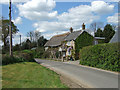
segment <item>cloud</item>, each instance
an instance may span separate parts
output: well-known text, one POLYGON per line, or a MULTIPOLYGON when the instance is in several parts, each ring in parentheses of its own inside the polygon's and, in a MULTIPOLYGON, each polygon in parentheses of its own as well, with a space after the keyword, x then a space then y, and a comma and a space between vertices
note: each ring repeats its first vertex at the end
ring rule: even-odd
MULTIPOLYGON (((118 24, 118 13, 116 13, 112 16, 108 16, 107 18, 107 22, 110 23, 118 24)), ((120 13, 119 16, 120 18, 120 13)))
POLYGON ((33 25, 36 29, 38 31, 43 32, 47 32, 56 31, 54 32, 58 31, 61 31, 67 29, 67 27, 63 24, 65 23, 59 22, 52 22, 45 21, 41 22, 38 22, 33 24, 33 25))
MULTIPOLYGON (((109 5, 109 4, 103 1, 94 1, 90 4, 92 5, 81 5, 74 7, 70 9, 66 12, 61 13, 63 14, 57 15, 57 20, 55 21, 50 22, 48 21, 40 21, 33 24, 33 25, 36 29, 37 30, 44 33, 48 32, 48 33, 52 32, 52 33, 56 32, 54 33, 61 31, 68 31, 70 27, 73 27, 73 29, 80 29, 83 22, 84 24, 85 22, 86 26, 93 22, 94 21, 96 21, 100 19, 100 15, 103 14, 107 14, 112 12, 114 7, 113 5, 109 5), (96 13, 98 14, 93 14, 96 13)), ((50 34, 46 35, 49 36, 49 35, 50 34)))
POLYGON ((15 20, 11 20, 16 24, 21 24, 22 22, 22 18, 21 17, 17 17, 15 20))
POLYGON ((57 15, 57 11, 52 11, 52 10, 55 6, 56 5, 54 0, 33 0, 29 1, 23 4, 18 4, 17 6, 19 10, 20 14, 19 12, 20 16, 22 16, 28 19, 33 20, 44 20, 42 21, 47 20, 54 19, 57 15))
POLYGON ((111 5, 103 1, 94 1, 90 3, 92 4, 91 5, 92 11, 96 13, 101 15, 104 14, 108 14, 113 12, 114 6, 115 5, 111 5))
POLYGON ((61 22, 63 22, 70 27, 72 26, 74 28, 81 28, 79 27, 83 24, 81 23, 89 24, 95 20, 98 20, 100 17, 98 15, 94 15, 92 12, 91 7, 88 5, 81 5, 76 7, 75 7, 68 10, 68 12, 65 12, 58 16, 58 20, 61 22))
POLYGON ((68 11, 61 14, 57 16, 57 20, 55 21, 50 21, 52 22, 46 21, 39 21, 33 24, 33 27, 37 29, 35 30, 42 32, 48 39, 49 37, 47 36, 50 36, 54 34, 54 35, 58 33, 60 34, 60 33, 64 32, 68 32, 70 27, 73 27, 74 30, 79 29, 80 29, 83 23, 88 24, 92 23, 94 20, 98 20, 100 17, 96 15, 93 14, 90 6, 86 5, 79 5, 81 6, 77 6, 68 10, 68 11), (44 34, 45 33, 47 34, 44 34))
POLYGON ((90 23, 91 23, 100 19, 100 15, 104 15, 109 13, 113 13, 112 12, 114 8, 114 5, 112 5, 103 1, 95 1, 91 2, 91 5, 81 5, 74 7, 70 9, 66 12, 62 12, 64 13, 58 15, 58 12, 53 10, 55 8, 56 4, 54 0, 32 0, 23 4, 19 4, 17 5, 19 12, 20 17, 24 17, 28 19, 36 21, 37 22, 33 24, 33 28, 34 27, 36 31, 40 31, 41 32, 48 38, 58 33, 60 34, 60 33, 68 31, 70 27, 73 27, 74 30, 82 28, 81 27, 82 23, 85 23, 87 27, 90 23))

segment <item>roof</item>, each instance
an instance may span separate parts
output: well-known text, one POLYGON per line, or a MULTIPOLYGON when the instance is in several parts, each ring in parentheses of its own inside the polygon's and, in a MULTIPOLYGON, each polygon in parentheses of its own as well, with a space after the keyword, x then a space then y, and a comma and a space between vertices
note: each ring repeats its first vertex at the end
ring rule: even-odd
POLYGON ((83 31, 84 30, 78 30, 80 31, 75 31, 69 34, 65 39, 67 41, 71 40, 75 40, 83 31))
POLYGON ((111 43, 120 42, 120 37, 117 35, 120 34, 120 30, 117 30, 114 35, 112 39, 111 39, 109 43, 111 43))
POLYGON ((61 45, 62 41, 64 41, 65 37, 69 34, 71 33, 68 33, 70 32, 58 35, 53 36, 44 46, 57 46, 61 45))
POLYGON ((85 31, 91 35, 87 30, 88 29, 83 30, 75 31, 71 33, 68 33, 70 32, 62 34, 54 36, 43 46, 47 46, 45 47, 49 46, 53 47, 61 45, 62 41, 67 41, 74 40, 81 34, 85 31))

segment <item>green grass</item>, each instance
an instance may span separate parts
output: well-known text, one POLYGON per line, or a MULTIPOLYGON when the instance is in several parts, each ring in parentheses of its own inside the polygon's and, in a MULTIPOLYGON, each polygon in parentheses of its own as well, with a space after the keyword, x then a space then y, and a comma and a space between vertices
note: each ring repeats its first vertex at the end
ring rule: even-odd
POLYGON ((24 63, 11 64, 3 66, 2 67, 2 87, 5 88, 67 88, 67 86, 65 86, 65 85, 61 83, 59 75, 52 71, 36 63, 30 62, 26 62, 24 63))

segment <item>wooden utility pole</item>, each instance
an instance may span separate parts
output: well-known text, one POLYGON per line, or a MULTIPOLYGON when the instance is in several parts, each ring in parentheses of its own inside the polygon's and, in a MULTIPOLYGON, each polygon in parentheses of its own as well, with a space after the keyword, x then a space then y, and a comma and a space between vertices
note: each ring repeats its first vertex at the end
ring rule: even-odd
POLYGON ((21 34, 20 36, 20 47, 21 45, 21 34))
POLYGON ((21 34, 20 37, 20 43, 19 48, 21 51, 21 34))
POLYGON ((11 16, 11 0, 9 2, 9 22, 10 26, 9 24, 9 29, 10 41, 10 56, 13 56, 12 49, 12 29, 11 16))

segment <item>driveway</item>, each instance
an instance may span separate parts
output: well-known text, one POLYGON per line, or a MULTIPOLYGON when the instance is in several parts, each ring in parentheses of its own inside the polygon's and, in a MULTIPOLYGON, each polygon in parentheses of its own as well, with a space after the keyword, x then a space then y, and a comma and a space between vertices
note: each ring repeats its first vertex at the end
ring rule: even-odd
MULTIPOLYGON (((88 88, 118 88, 118 73, 111 72, 103 70, 99 70, 97 69, 91 68, 84 66, 78 65, 78 62, 74 63, 54 61, 48 60, 35 59, 36 61, 37 62, 44 66, 53 70, 60 74, 64 75, 72 80, 83 87, 88 88)), ((120 81, 120 78, 119 79, 120 81)))

